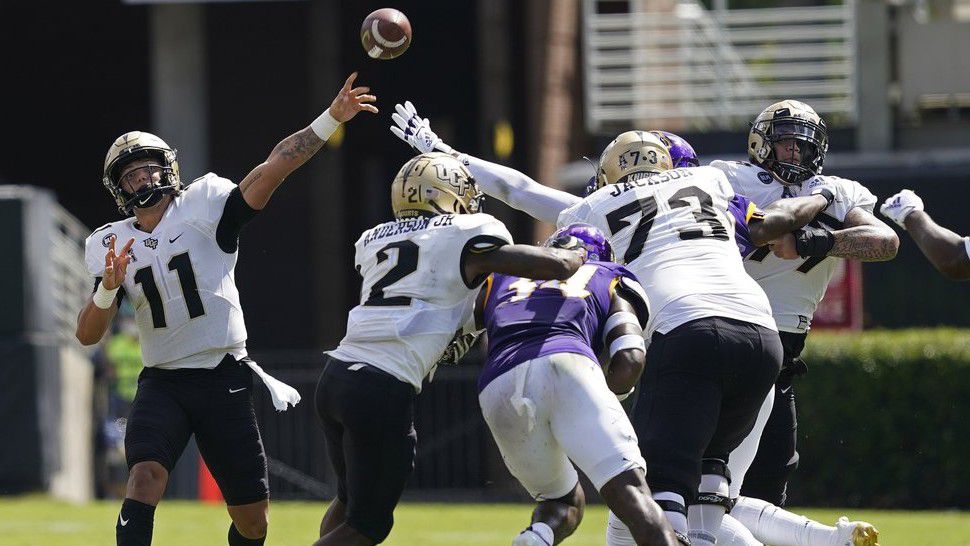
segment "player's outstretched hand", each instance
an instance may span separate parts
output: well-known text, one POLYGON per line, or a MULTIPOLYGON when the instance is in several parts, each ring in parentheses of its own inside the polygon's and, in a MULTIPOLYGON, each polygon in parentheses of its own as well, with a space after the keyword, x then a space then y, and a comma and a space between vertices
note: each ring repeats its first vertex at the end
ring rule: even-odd
POLYGON ((429 120, 419 116, 411 101, 405 101, 404 105, 395 104, 396 113, 392 114, 392 119, 396 125, 390 127, 391 132, 398 138, 411 146, 420 153, 439 151, 452 154, 454 150, 432 131, 429 120))
POLYGON ((346 122, 355 117, 358 112, 365 111, 375 114, 378 114, 378 109, 372 103, 377 100, 375 95, 369 94, 370 88, 366 86, 358 87, 352 87, 357 76, 357 72, 353 72, 347 79, 345 83, 334 99, 329 108, 330 115, 340 123, 346 122))
POLYGON ((131 258, 129 252, 134 242, 133 238, 129 239, 119 253, 115 253, 115 245, 116 237, 113 236, 110 241, 108 251, 105 257, 105 270, 101 282, 105 289, 112 290, 119 287, 122 283, 126 274, 126 270, 131 258))
POLYGON ((881 213, 905 229, 904 221, 912 212, 924 210, 924 205, 922 199, 914 192, 908 189, 903 189, 902 191, 886 199, 880 208, 881 213))

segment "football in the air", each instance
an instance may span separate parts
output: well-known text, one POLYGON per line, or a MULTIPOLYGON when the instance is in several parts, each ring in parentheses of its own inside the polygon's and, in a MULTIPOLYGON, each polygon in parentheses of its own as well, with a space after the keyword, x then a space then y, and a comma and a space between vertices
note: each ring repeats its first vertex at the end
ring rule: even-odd
POLYGON ((364 19, 361 30, 361 42, 364 49, 371 58, 386 60, 395 58, 404 53, 410 45, 412 34, 410 22, 401 11, 391 8, 382 8, 372 12, 364 19))

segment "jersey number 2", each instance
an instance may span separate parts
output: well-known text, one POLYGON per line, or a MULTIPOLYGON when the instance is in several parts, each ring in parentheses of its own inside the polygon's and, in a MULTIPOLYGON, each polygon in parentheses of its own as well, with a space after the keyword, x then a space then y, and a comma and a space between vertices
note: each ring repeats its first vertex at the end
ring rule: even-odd
POLYGON ((373 284, 368 299, 362 304, 368 306, 405 306, 410 305, 412 298, 405 296, 384 297, 384 289, 416 271, 418 263, 419 251, 418 245, 412 241, 404 240, 386 245, 377 252, 377 262, 381 263, 389 258, 388 250, 397 248, 397 261, 390 271, 373 284))
MULTIPOLYGON (((203 304, 199 294, 195 274, 188 253, 181 253, 171 258, 168 263, 168 270, 173 271, 177 274, 190 319, 196 318, 205 314, 203 304)), ((154 328, 163 328, 167 326, 164 307, 158 287, 155 281, 153 269, 150 265, 138 270, 133 277, 136 284, 141 284, 145 296, 149 303, 154 328)))

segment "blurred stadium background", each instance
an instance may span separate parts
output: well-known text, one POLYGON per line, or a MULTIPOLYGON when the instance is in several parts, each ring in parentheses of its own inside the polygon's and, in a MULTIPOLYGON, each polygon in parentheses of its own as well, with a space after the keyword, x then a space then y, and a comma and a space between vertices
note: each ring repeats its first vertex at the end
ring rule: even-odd
MULTIPOLYGON (((452 146, 523 170, 544 183, 579 192, 593 171, 581 156, 593 157, 619 130, 660 127, 687 136, 703 159, 744 159, 748 121, 774 99, 795 98, 811 103, 829 121, 831 146, 824 172, 856 179, 882 198, 904 187, 917 188, 939 223, 970 233, 964 200, 970 165, 970 0, 400 0, 392 4, 409 16, 415 35, 409 52, 393 61, 372 61, 359 46, 359 22, 384 1, 169 2, 162 0, 2 1, 0 11, 0 308, 0 496, 40 492, 71 502, 117 497, 126 475, 118 445, 139 355, 125 324, 93 352, 73 339, 75 316, 92 286, 82 262, 82 241, 92 229, 119 217, 100 182, 104 150, 117 135, 136 128, 155 132, 177 148, 184 181, 212 171, 238 182, 285 135, 304 126, 326 106, 349 71, 360 70, 359 81, 377 91, 380 116, 360 116, 333 137, 323 152, 295 173, 243 235, 237 277, 247 318, 250 351, 263 366, 302 391, 304 404, 278 415, 261 391, 257 393, 274 499, 329 499, 333 493, 330 468, 311 404, 322 350, 338 343, 360 287, 350 256, 358 232, 390 217, 388 183, 411 152, 387 132, 394 103, 410 99, 452 146)), ((970 449, 970 338, 969 287, 947 282, 934 272, 905 235, 894 262, 848 266, 830 289, 818 321, 838 332, 808 337, 810 375, 801 382, 802 460, 790 497, 793 505, 970 509, 970 471, 962 459, 970 449)), ((441 371, 419 400, 417 465, 405 498, 432 501, 520 501, 526 498, 503 465, 480 416, 474 385, 480 354, 461 367, 441 371)), ((191 447, 173 475, 166 496, 180 499, 219 498, 191 447)), ((520 242, 538 239, 547 228, 491 199, 487 210, 504 220, 520 242)))

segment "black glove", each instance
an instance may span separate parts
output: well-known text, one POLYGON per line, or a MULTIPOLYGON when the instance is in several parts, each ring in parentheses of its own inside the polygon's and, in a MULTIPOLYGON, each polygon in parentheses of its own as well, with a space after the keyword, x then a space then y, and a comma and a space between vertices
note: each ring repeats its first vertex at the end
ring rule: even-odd
POLYGON ((804 258, 811 257, 825 257, 833 247, 835 242, 833 233, 825 229, 806 226, 792 233, 795 238, 795 248, 798 255, 804 258))

